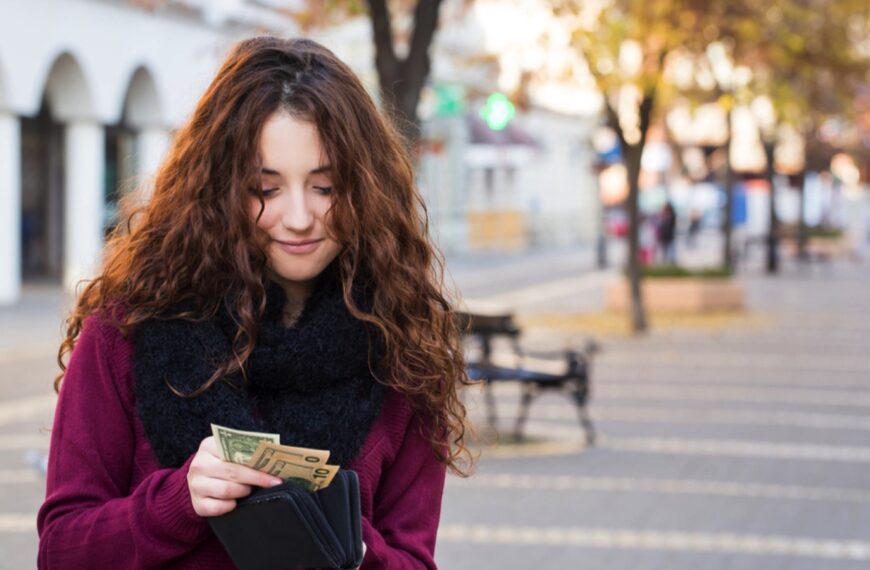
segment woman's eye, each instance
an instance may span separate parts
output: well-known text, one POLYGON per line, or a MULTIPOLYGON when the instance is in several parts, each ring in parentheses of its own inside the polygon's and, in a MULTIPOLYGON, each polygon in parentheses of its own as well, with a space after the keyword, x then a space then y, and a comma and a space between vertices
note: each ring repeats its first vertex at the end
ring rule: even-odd
POLYGON ((333 189, 332 187, 314 186, 315 187, 313 188, 321 194, 326 195, 331 193, 333 189))
POLYGON ((278 188, 267 188, 269 189, 264 189, 263 188, 262 193, 264 197, 268 197, 272 195, 276 192, 277 192, 278 188))

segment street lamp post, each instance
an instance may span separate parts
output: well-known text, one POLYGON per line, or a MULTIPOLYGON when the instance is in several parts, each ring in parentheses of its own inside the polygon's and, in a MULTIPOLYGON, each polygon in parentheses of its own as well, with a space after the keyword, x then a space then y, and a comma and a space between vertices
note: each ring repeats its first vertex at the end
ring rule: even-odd
POLYGON ((597 161, 594 168, 596 176, 597 199, 598 213, 598 224, 596 240, 596 254, 597 266, 600 270, 608 268, 607 241, 606 212, 601 194, 600 183, 600 178, 604 165, 601 161, 597 161))
POLYGON ((726 269, 733 270, 732 234, 733 230, 732 214, 734 199, 734 174, 731 161, 731 148, 733 137, 733 113, 737 90, 745 86, 751 78, 751 71, 745 66, 735 67, 724 45, 720 42, 713 42, 706 48, 707 56, 717 84, 722 93, 720 97, 720 105, 725 109, 727 136, 725 147, 726 152, 724 189, 725 193, 725 209, 722 226, 723 234, 723 264, 726 269))
POLYGON ((769 187, 769 231, 767 237, 767 252, 766 265, 767 273, 774 274, 778 272, 779 266, 778 242, 779 224, 776 209, 777 202, 774 181, 775 174, 774 165, 774 158, 776 131, 776 113, 769 98, 763 96, 755 99, 752 104, 751 108, 757 123, 766 158, 766 177, 769 187))
POLYGON ((727 136, 725 146, 725 170, 724 189, 725 197, 724 214, 722 218, 723 246, 723 266, 730 271, 732 267, 732 223, 733 195, 733 173, 730 155, 733 132, 731 118, 734 94, 733 83, 733 65, 730 60, 723 45, 717 41, 709 45, 706 50, 716 82, 722 94, 719 98, 719 103, 725 108, 727 136))

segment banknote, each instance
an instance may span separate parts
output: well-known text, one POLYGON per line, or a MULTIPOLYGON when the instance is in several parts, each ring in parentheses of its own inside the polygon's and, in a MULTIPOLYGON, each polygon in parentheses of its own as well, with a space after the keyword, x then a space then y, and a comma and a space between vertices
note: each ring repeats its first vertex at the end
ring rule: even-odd
POLYGON ((329 486, 340 468, 326 463, 331 453, 327 450, 313 449, 282 445, 278 434, 251 432, 233 429, 211 423, 212 430, 223 460, 244 465, 278 477, 287 482, 291 482, 313 492, 329 486))
POLYGON ((247 465, 257 470, 261 470, 273 460, 283 459, 304 465, 323 465, 327 463, 329 456, 329 451, 323 450, 304 448, 283 445, 264 440, 258 446, 247 465))
POLYGON ((333 465, 301 465, 285 459, 273 459, 260 470, 280 478, 286 482, 291 482, 298 484, 311 491, 316 491, 328 487, 340 467, 333 465))
POLYGON ((225 427, 215 424, 211 424, 211 428, 223 460, 240 464, 247 464, 262 441, 279 444, 280 436, 276 434, 243 431, 225 427))

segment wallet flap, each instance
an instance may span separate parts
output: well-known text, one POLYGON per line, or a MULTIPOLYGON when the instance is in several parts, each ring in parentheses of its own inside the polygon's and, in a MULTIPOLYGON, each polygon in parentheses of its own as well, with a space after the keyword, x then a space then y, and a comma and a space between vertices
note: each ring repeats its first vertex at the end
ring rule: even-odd
POLYGON ((337 475, 329 487, 314 494, 338 541, 342 545, 343 553, 342 560, 344 568, 356 568, 362 562, 361 512, 360 508, 358 475, 353 471, 341 470, 337 475))
POLYGON ((264 489, 262 496, 250 495, 250 501, 242 500, 233 511, 222 516, 210 518, 209 523, 239 570, 315 568, 339 568, 341 563, 335 559, 337 545, 326 544, 322 526, 326 522, 312 499, 299 494, 294 490, 264 489), (322 522, 317 521, 318 515, 322 522))
POLYGON ((350 471, 352 475, 352 490, 350 493, 350 508, 352 524, 351 527, 353 539, 353 563, 351 567, 355 568, 361 565, 364 557, 365 552, 363 546, 362 526, 361 503, 358 477, 356 472, 350 471))
POLYGON ((331 558, 335 567, 341 567, 341 562, 346 558, 342 543, 340 542, 315 494, 301 488, 293 486, 293 491, 296 495, 296 504, 305 515, 308 523, 326 554, 331 558))

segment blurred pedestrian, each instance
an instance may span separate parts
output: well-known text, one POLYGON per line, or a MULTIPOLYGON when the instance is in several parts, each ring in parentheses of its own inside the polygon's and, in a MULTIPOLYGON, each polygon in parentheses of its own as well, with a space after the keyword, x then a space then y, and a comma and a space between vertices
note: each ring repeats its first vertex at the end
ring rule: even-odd
POLYGON ((697 237, 700 231, 702 217, 701 213, 697 208, 693 208, 690 213, 690 218, 687 230, 686 241, 687 247, 694 248, 697 242, 697 237))
POLYGON ((675 240, 676 232, 676 213, 674 208, 670 202, 667 202, 663 208, 658 218, 657 236, 659 245, 659 250, 661 254, 662 262, 666 264, 676 264, 675 240))
POLYGON ((59 356, 72 355, 55 383, 60 395, 51 436, 46 500, 38 512, 39 568, 234 568, 206 519, 229 512, 254 489, 282 483, 272 475, 222 460, 209 423, 244 430, 279 434, 282 444, 330 450, 330 462, 358 472, 365 553, 362 568, 434 568, 434 549, 446 468, 460 471, 466 413, 456 386, 466 379, 459 336, 432 268, 434 251, 421 224, 413 168, 398 132, 378 110, 359 79, 327 49, 312 41, 255 38, 236 45, 177 137, 156 178, 153 199, 112 233, 99 275, 84 288, 69 319, 59 356))

